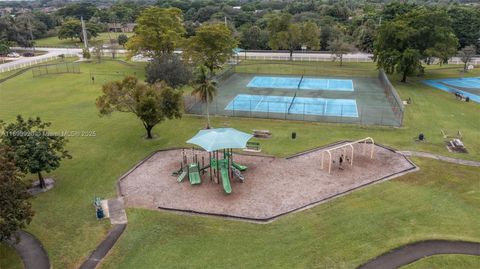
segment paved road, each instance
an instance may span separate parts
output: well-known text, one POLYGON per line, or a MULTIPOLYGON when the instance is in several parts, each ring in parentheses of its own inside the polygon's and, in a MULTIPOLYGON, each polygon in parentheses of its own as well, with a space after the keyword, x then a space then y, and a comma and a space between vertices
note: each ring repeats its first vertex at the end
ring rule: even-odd
POLYGON ((364 264, 357 268, 360 269, 395 269, 405 265, 409 264, 425 257, 442 254, 455 254, 476 255, 480 256, 480 243, 457 241, 435 240, 418 242, 406 245, 381 255, 364 264))
MULTIPOLYGON (((0 65, 0 69, 5 69, 9 67, 17 66, 22 64, 26 64, 33 63, 37 61, 55 57, 62 54, 77 54, 81 52, 81 49, 52 48, 48 48, 42 49, 44 48, 40 49, 36 49, 38 50, 47 51, 47 53, 42 55, 31 57, 21 57, 13 61, 1 64, 0 65)), ((20 49, 18 48, 12 48, 15 49, 20 49)))
MULTIPOLYGON (((27 57, 19 59, 15 61, 3 64, 0 64, 0 69, 5 67, 17 65, 20 63, 29 63, 39 59, 46 58, 63 54, 78 54, 82 52, 82 49, 78 48, 36 48, 39 50, 47 51, 48 53, 44 55, 33 57, 27 57)), ((240 52, 239 55, 240 58, 244 57, 262 59, 260 58, 285 59, 289 58, 289 52, 283 51, 251 51, 247 52, 240 52)), ((294 59, 299 60, 320 60, 328 60, 333 58, 334 54, 319 52, 304 52, 298 51, 293 54, 294 59)), ((351 61, 371 61, 373 55, 366 53, 352 53, 344 55, 344 59, 348 59, 351 61)), ((476 57, 471 61, 477 64, 480 64, 480 57, 476 57)), ((460 62, 460 57, 454 57, 450 60, 453 62, 460 62)), ((125 50, 118 50, 117 53, 125 53, 125 50)), ((20 48, 12 48, 16 50, 20 48)), ((108 52, 108 49, 103 51, 108 52)))
POLYGON ((25 269, 50 269, 51 267, 48 255, 44 248, 39 240, 29 233, 23 231, 19 231, 15 234, 21 239, 15 243, 14 240, 9 240, 8 243, 17 251, 21 258, 23 262, 25 269))

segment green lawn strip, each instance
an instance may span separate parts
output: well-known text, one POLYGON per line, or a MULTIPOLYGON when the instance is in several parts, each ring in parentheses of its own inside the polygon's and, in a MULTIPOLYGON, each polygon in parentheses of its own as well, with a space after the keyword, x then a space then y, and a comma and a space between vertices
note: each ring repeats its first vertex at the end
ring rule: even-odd
POLYGON ((414 263, 401 267, 401 269, 463 269, 480 268, 480 257, 471 255, 453 255, 438 255, 424 258, 414 263))
MULTIPOLYGON (((74 46, 83 47, 83 43, 78 39, 60 39, 56 36, 48 37, 35 40, 35 45, 45 47, 51 46, 55 47, 60 46, 74 46)), ((106 32, 102 32, 96 37, 89 40, 89 45, 93 45, 101 43, 110 43, 110 39, 117 39, 120 34, 125 34, 129 37, 133 35, 133 33, 120 33, 106 32)))
POLYGON ((353 268, 374 257, 399 246, 420 240, 439 238, 480 241, 480 232, 476 227, 480 224, 478 191, 472 191, 471 186, 478 182, 479 168, 464 167, 432 160, 415 158, 422 170, 394 180, 372 186, 299 213, 287 215, 272 223, 264 225, 225 220, 208 217, 199 217, 137 209, 128 209, 129 225, 102 268, 151 268, 160 265, 165 268, 226 268, 233 265, 243 268, 353 268), (463 225, 457 225, 460 219, 463 225))
MULTIPOLYGON (((34 78, 28 72, 0 85, 0 119, 10 122, 19 113, 25 117, 40 116, 43 120, 52 122, 52 129, 59 131, 96 131, 96 137, 70 137, 68 148, 74 159, 65 161, 61 168, 51 175, 57 180, 57 186, 52 190, 33 199, 34 208, 37 213, 28 230, 37 236, 45 246, 55 268, 71 268, 79 265, 104 237, 110 226, 107 221, 99 222, 95 219, 92 203, 94 195, 112 198, 115 194, 115 183, 119 176, 151 152, 157 149, 185 145, 185 141, 205 126, 205 117, 185 116, 182 120, 166 121, 154 129, 155 139, 151 141, 143 140, 145 133, 140 122, 131 115, 119 113, 100 118, 95 107, 95 99, 99 96, 101 85, 104 81, 122 78, 113 74, 96 79, 93 85, 88 73, 134 73, 143 76, 143 63, 134 68, 112 61, 102 61, 102 63, 81 63, 81 74, 50 75, 34 78)), ((447 94, 426 87, 418 92, 419 97, 441 105, 428 105, 427 113, 407 120, 407 127, 399 129, 328 124, 217 117, 212 121, 215 127, 230 126, 246 131, 253 129, 270 129, 273 133, 272 139, 260 140, 264 152, 284 156, 339 140, 372 136, 379 142, 396 147, 430 151, 446 155, 475 159, 479 159, 478 146, 480 141, 473 139, 473 135, 466 136, 466 144, 471 153, 467 155, 448 154, 440 137, 436 141, 427 131, 437 132, 438 127, 430 113, 441 114, 446 104, 472 114, 478 113, 478 108, 469 104, 457 102, 447 94), (426 125, 421 128, 427 135, 428 143, 417 144, 412 140, 420 128, 416 128, 417 120, 426 125), (297 140, 290 140, 290 131, 297 131, 297 140)), ((468 128, 474 134, 475 127, 471 117, 460 117, 457 122, 444 121, 451 130, 460 127, 468 134, 468 128)), ((190 218, 177 220, 169 214, 160 214, 155 212, 132 210, 129 214, 129 225, 136 226, 136 215, 141 214, 172 218, 176 221, 195 220, 190 218)), ((292 233, 288 242, 291 246, 304 243, 293 241, 298 236, 292 233)), ((246 251, 255 246, 247 244, 237 246, 246 251)), ((349 244, 347 239, 338 238, 338 244, 349 244)), ((274 246, 271 252, 277 254, 282 250, 274 246)), ((284 221, 297 222, 287 216, 284 221)), ((240 224, 228 222, 227 226, 240 224)), ((405 211, 401 204, 398 211, 405 211)), ((202 236, 193 240, 203 241, 202 236)), ((257 239, 250 237, 252 243, 257 239)))
POLYGON ((16 252, 14 249, 9 246, 4 244, 0 244, 0 268, 5 269, 21 269, 23 268, 23 264, 20 257, 16 252))
POLYGON ((378 72, 373 63, 345 63, 344 66, 340 67, 338 62, 302 62, 280 61, 267 61, 247 60, 242 62, 234 68, 236 72, 245 73, 274 74, 281 74, 285 75, 296 74, 330 76, 358 76, 362 77, 369 76, 378 76, 378 72))

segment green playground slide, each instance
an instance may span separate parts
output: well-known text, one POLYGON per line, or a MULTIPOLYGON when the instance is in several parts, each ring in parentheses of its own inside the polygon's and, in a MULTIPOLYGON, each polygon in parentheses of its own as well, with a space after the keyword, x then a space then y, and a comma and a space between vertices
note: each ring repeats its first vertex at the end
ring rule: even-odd
POLYGON ((185 177, 186 177, 187 173, 186 169, 185 171, 184 169, 178 177, 177 180, 178 182, 182 182, 185 177))
POLYGON ((232 162, 232 166, 239 170, 239 171, 243 171, 247 170, 247 166, 242 165, 235 162, 232 162))
POLYGON ((202 183, 201 182, 201 180, 199 171, 197 163, 192 163, 191 165, 190 163, 188 169, 189 173, 189 177, 190 183, 193 185, 202 183))
POLYGON ((223 184, 224 189, 227 194, 229 194, 233 191, 232 190, 229 177, 229 172, 227 167, 223 166, 221 166, 221 173, 223 184))

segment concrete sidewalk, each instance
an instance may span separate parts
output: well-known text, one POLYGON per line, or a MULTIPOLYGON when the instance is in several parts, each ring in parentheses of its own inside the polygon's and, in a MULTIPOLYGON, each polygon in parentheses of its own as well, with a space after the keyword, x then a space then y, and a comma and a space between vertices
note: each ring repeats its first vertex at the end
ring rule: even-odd
POLYGON ((357 269, 394 269, 409 264, 425 257, 442 254, 453 254, 476 255, 480 256, 480 243, 457 241, 435 240, 418 242, 406 245, 381 255, 371 260, 357 269))
POLYGON ((13 238, 7 241, 17 252, 20 256, 23 262, 25 269, 50 269, 51 267, 48 255, 40 241, 31 234, 27 232, 23 231, 17 231, 14 235, 20 239, 17 243, 13 238))

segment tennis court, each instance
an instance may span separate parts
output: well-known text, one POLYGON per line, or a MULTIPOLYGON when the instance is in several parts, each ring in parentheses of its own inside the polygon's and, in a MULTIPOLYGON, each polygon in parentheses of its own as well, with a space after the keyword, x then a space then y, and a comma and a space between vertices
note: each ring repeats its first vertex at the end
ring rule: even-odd
POLYGON ((466 97, 468 97, 473 101, 480 103, 480 77, 473 77, 471 78, 453 78, 432 80, 428 80, 422 81, 426 84, 433 87, 447 92, 454 93, 460 93, 466 97))
POLYGON ((254 76, 251 80, 247 85, 247 87, 252 88, 267 88, 278 89, 311 90, 320 90, 343 91, 354 91, 353 81, 348 79, 339 79, 317 78, 300 76, 300 77, 267 76, 254 76))
MULTIPOLYGON (((210 114, 224 116, 308 121, 370 125, 401 126, 403 119, 403 110, 402 103, 392 85, 388 82, 388 78, 380 72, 378 77, 353 77, 325 76, 310 74, 303 76, 305 70, 300 70, 301 74, 282 75, 273 72, 266 74, 237 72, 233 69, 221 76, 217 77, 218 85, 218 92, 212 101, 208 103, 208 110, 210 114)), ((207 111, 206 104, 197 96, 184 96, 186 113, 205 115, 207 111)))
POLYGON ((226 106, 226 110, 260 112, 285 113, 291 114, 327 116, 350 117, 358 117, 357 105, 355 99, 329 99, 321 98, 299 97, 280 96, 260 95, 239 94, 226 106))

